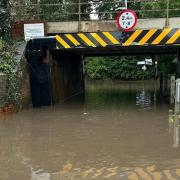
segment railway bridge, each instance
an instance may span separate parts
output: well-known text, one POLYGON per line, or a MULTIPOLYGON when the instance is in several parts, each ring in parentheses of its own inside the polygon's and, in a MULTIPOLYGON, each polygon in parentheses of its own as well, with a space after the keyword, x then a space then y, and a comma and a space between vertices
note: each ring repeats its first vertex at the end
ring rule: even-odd
MULTIPOLYGON (((47 21, 46 24, 47 37, 40 37, 31 39, 27 44, 25 55, 30 69, 31 91, 34 106, 38 106, 41 104, 49 105, 53 102, 58 102, 66 99, 84 90, 84 75, 83 60, 89 56, 101 56, 124 55, 147 55, 170 54, 177 54, 176 76, 180 78, 180 17, 174 16, 170 16, 170 11, 167 6, 166 16, 157 18, 140 18, 135 29, 131 31, 125 32, 117 29, 116 20, 112 19, 108 20, 104 20, 82 21, 80 17, 84 14, 80 12, 82 3, 79 3, 79 10, 77 14, 79 17, 78 21, 57 21, 55 22, 47 21), (38 87, 37 83, 41 70, 39 67, 40 62, 46 65, 46 75, 48 82, 45 87, 38 87), (42 99, 47 99, 46 102, 41 103, 42 99), (48 89, 46 93, 41 89, 48 89), (42 94, 43 95, 41 99, 37 100, 42 94)), ((145 10, 145 12, 151 13, 151 10, 145 10)))

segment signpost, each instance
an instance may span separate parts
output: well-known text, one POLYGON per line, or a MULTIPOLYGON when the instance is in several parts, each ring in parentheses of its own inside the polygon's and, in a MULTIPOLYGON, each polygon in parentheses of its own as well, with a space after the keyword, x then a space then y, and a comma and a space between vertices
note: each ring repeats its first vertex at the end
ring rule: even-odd
POLYGON ((153 65, 152 59, 145 59, 145 64, 148 65, 153 65))
POLYGON ((120 30, 122 29, 124 31, 129 31, 131 30, 136 26, 137 22, 137 16, 135 12, 131 10, 128 9, 126 10, 121 11, 118 15, 117 20, 118 29, 120 30))
POLYGON ((35 23, 33 24, 24 24, 24 33, 25 39, 26 41, 32 38, 37 37, 44 37, 45 33, 44 30, 45 32, 44 27, 44 23, 35 23))
POLYGON ((148 65, 152 66, 153 64, 152 59, 146 59, 146 57, 144 61, 139 61, 138 60, 137 65, 143 65, 142 68, 142 70, 146 71, 147 69, 146 65, 148 65))

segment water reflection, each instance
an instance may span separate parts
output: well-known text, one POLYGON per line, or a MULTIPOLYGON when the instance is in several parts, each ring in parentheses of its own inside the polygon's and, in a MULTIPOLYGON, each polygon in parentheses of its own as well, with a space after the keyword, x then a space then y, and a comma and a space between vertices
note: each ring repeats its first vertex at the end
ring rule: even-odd
POLYGON ((141 179, 156 178, 160 177, 164 180, 170 175, 176 179, 180 178, 180 153, 178 143, 178 131, 177 127, 172 120, 173 114, 169 114, 169 106, 166 104, 158 103, 157 92, 154 84, 133 83, 130 82, 126 83, 109 83, 87 84, 85 97, 78 97, 63 104, 57 105, 51 108, 32 109, 26 110, 14 115, 6 117, 0 119, 0 179, 5 180, 84 180, 94 179, 97 180, 141 179), (174 143, 177 148, 172 148, 174 143), (169 115, 170 124, 167 121, 169 115), (173 142, 173 137, 177 138, 173 142))
POLYGON ((180 127, 179 123, 180 119, 180 116, 175 113, 173 113, 173 110, 169 110, 169 119, 168 117, 169 129, 170 133, 174 134, 173 135, 173 147, 175 148, 179 147, 179 131, 180 127))
POLYGON ((140 91, 142 92, 137 92, 136 97, 136 105, 139 106, 140 109, 145 110, 150 110, 151 108, 152 101, 151 100, 151 94, 147 92, 144 90, 140 91))
POLYGON ((111 82, 108 87, 106 83, 98 84, 88 84, 88 87, 86 93, 86 103, 89 107, 90 105, 99 107, 104 106, 120 106, 122 105, 123 107, 127 105, 128 107, 131 106, 136 106, 137 109, 146 111, 147 110, 151 110, 152 108, 156 108, 157 101, 159 93, 158 86, 157 82, 153 83, 154 82, 148 83, 139 82, 135 83, 133 82, 116 84, 116 86, 111 82))

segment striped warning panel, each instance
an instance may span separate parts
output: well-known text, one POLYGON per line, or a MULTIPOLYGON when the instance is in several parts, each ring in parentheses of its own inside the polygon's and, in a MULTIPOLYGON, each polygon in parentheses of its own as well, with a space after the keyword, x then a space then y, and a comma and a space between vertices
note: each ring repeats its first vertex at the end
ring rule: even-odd
POLYGON ((111 32, 83 33, 61 34, 56 35, 57 48, 60 49, 68 49, 80 47, 85 47, 83 48, 90 47, 94 48, 98 47, 117 46, 135 46, 133 45, 143 46, 172 45, 180 45, 180 29, 175 29, 168 28, 164 29, 158 29, 142 30, 140 29, 128 32, 111 32))

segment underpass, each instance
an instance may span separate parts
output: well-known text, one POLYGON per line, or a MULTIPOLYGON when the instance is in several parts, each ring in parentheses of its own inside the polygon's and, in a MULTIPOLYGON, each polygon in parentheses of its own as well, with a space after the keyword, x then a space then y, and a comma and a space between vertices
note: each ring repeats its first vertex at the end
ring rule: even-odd
POLYGON ((27 45, 26 51, 26 55, 28 62, 30 71, 31 83, 31 88, 32 96, 35 102, 39 96, 40 90, 41 89, 37 90, 37 86, 35 82, 37 78, 39 71, 38 67, 39 59, 46 51, 50 52, 47 57, 49 62, 48 65, 50 69, 45 73, 48 73, 49 79, 48 78, 49 93, 44 96, 44 98, 49 96, 49 105, 55 102, 62 101, 69 98, 74 95, 84 91, 84 85, 83 62, 84 58, 90 56, 131 55, 146 55, 169 54, 175 54, 177 57, 176 74, 178 78, 179 74, 179 62, 180 54, 179 56, 180 34, 180 29, 164 28, 166 29, 153 29, 145 30, 139 29, 132 31, 127 32, 119 31, 108 32, 108 31, 103 32, 81 33, 76 33, 58 34, 55 36, 46 37, 42 38, 35 38, 29 41, 27 45))

